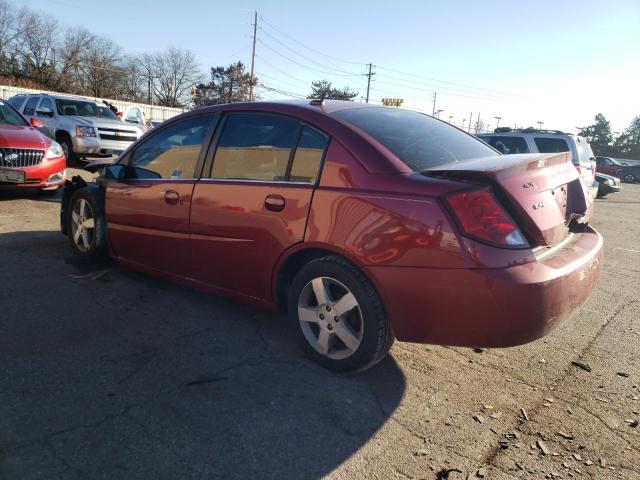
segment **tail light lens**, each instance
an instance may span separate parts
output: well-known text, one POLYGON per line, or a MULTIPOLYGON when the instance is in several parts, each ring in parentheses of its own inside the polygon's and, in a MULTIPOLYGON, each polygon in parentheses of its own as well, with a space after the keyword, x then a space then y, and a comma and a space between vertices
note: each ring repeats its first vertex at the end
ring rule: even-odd
POLYGON ((480 189, 458 192, 448 196, 446 200, 454 214, 464 235, 488 243, 500 246, 515 247, 527 247, 529 244, 520 230, 510 216, 500 204, 488 186, 480 189))

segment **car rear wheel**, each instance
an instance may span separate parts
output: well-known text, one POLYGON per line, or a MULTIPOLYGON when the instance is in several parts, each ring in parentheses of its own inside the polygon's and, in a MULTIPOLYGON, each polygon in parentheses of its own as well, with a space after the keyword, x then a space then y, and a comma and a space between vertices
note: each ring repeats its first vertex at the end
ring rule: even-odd
POLYGON ((628 183, 634 183, 636 180, 636 178, 634 174, 630 173, 624 175, 623 180, 628 183))
POLYGON ((96 188, 84 188, 76 192, 70 201, 67 220, 68 230, 68 235, 72 249, 76 255, 91 261, 98 260, 104 257, 106 253, 106 224, 100 190, 96 188))
POLYGON ((362 371, 376 364, 387 354, 394 340, 391 328, 375 288, 359 269, 339 257, 330 256, 314 260, 303 266, 294 279, 290 289, 288 302, 290 321, 305 352, 311 359, 330 370, 346 372, 362 371))

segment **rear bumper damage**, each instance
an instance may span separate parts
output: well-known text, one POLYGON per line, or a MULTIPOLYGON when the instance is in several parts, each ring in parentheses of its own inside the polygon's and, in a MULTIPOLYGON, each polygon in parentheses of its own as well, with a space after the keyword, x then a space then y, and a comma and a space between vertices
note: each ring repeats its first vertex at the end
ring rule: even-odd
POLYGON ((573 236, 557 248, 538 254, 536 261, 506 268, 462 269, 401 268, 397 267, 367 267, 366 271, 386 300, 385 307, 391 320, 395 335, 401 341, 473 347, 505 347, 523 344, 546 335, 564 318, 585 301, 599 278, 602 264, 602 237, 593 229, 585 226, 584 231, 573 236))

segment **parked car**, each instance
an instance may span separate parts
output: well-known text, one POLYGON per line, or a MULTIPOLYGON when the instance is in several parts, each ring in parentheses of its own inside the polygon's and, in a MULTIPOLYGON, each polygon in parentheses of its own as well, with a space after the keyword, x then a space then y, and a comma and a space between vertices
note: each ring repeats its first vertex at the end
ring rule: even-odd
POLYGON ((30 123, 6 102, 0 100, 0 189, 15 188, 26 188, 37 189, 44 193, 55 193, 65 180, 66 172, 66 163, 61 146, 56 142, 42 134, 37 129, 40 125, 39 120, 35 119, 30 123))
POLYGON ((76 255, 92 260, 105 254, 134 269, 272 309, 287 309, 291 324, 305 352, 322 366, 339 371, 365 369, 383 358, 394 340, 478 347, 503 347, 521 344, 543 336, 587 298, 601 272, 602 238, 589 224, 593 203, 567 153, 503 156, 478 139, 439 120, 413 111, 346 102, 306 101, 218 105, 188 112, 162 123, 126 151, 115 163, 104 168, 96 183, 86 183, 77 176, 64 187, 60 225, 76 255))
POLYGON ((135 105, 127 107, 122 114, 122 119, 127 122, 136 125, 143 131, 149 130, 154 127, 153 123, 147 117, 141 107, 135 105))
POLYGON ((132 125, 127 125, 117 119, 102 117, 98 106, 96 102, 79 98, 45 94, 34 94, 24 95, 20 94, 10 98, 9 103, 13 106, 29 120, 35 118, 41 121, 51 137, 55 139, 62 147, 70 164, 79 159, 85 160, 90 157, 118 155, 142 135, 142 130, 132 125))
POLYGON ((596 159, 598 172, 600 171, 606 174, 618 177, 628 183, 633 183, 640 180, 640 165, 635 166, 627 161, 610 157, 597 156, 596 159))
POLYGON ((598 189, 597 198, 601 198, 605 197, 608 193, 618 193, 621 189, 621 183, 620 179, 600 172, 596 172, 595 178, 598 183, 598 189))
POLYGON ((542 130, 530 128, 524 129, 512 129, 508 127, 494 129, 494 133, 484 133, 476 135, 481 139, 504 154, 529 153, 542 153, 571 152, 573 163, 580 173, 582 179, 592 196, 596 196, 598 187, 594 176, 596 169, 595 157, 587 140, 577 135, 568 134, 558 130, 542 130))

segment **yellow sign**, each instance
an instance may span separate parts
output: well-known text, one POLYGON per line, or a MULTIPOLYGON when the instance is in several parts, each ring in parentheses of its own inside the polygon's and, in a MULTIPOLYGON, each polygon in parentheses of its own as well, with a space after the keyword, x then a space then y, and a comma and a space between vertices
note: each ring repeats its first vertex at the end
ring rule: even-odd
POLYGON ((397 98, 382 98, 382 104, 385 106, 392 106, 399 107, 403 104, 403 99, 397 98))

